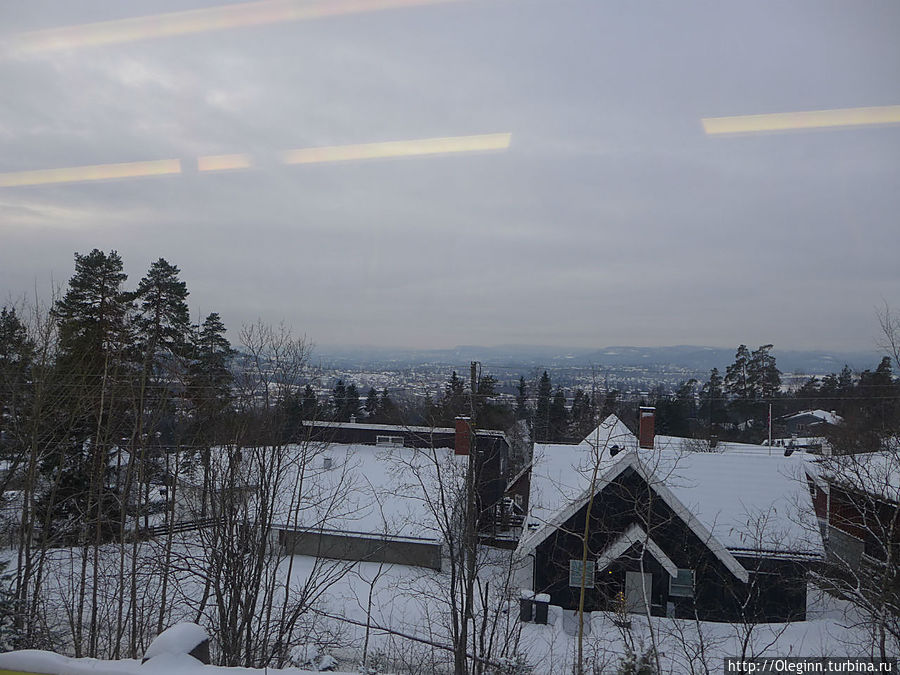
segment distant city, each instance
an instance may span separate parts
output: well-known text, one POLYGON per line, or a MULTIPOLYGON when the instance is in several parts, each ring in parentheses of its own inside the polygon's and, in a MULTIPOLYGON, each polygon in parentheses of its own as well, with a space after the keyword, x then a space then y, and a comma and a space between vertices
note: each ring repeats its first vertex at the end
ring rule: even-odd
MULTIPOLYGON (((464 375, 472 361, 478 361, 485 373, 496 378, 500 397, 512 397, 520 377, 535 383, 545 369, 551 373, 555 384, 559 384, 570 394, 577 388, 601 393, 615 389, 625 396, 638 396, 651 390, 674 391, 680 384, 693 378, 701 382, 707 379, 712 368, 722 371, 733 361, 736 348, 693 346, 641 347, 615 346, 598 349, 570 349, 546 346, 507 345, 490 347, 460 346, 450 349, 423 350, 375 347, 316 346, 312 361, 318 368, 323 394, 337 378, 356 383, 363 393, 371 387, 380 391, 385 388, 404 397, 413 398, 438 395, 453 371, 464 375)), ((772 351, 782 372, 783 387, 788 390, 799 386, 809 378, 838 372, 847 364, 854 372, 876 367, 881 357, 877 351, 833 352, 818 350, 778 350, 776 346, 772 351)))

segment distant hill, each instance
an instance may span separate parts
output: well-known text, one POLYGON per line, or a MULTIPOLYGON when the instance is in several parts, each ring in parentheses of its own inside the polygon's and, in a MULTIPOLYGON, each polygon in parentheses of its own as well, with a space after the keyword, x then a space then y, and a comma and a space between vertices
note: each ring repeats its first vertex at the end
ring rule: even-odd
MULTIPOLYGON (((536 367, 584 367, 597 366, 614 369, 635 367, 653 369, 664 367, 681 369, 703 375, 714 367, 724 370, 734 359, 735 348, 726 348, 684 345, 660 347, 611 346, 600 349, 592 349, 521 345, 502 345, 489 347, 464 345, 450 349, 423 350, 370 347, 317 347, 317 357, 330 366, 378 366, 400 368, 424 364, 445 365, 460 368, 477 359, 486 367, 518 367, 525 369, 536 367)), ((838 371, 847 363, 853 370, 874 369, 882 356, 875 352, 833 352, 817 350, 779 350, 773 349, 779 369, 786 373, 824 374, 838 371)), ((752 350, 756 345, 748 345, 752 350)))

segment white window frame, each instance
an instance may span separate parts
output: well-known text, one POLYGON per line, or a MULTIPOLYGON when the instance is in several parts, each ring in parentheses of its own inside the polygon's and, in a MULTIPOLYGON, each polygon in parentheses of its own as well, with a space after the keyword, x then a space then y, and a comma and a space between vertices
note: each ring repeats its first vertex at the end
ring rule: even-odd
MULTIPOLYGON (((570 559, 569 564, 569 586, 575 588, 581 588, 582 570, 582 559, 570 559)), ((585 575, 585 588, 592 590, 595 586, 596 564, 594 560, 587 560, 586 565, 587 572, 585 575)))
POLYGON ((677 575, 669 580, 669 597, 684 597, 693 598, 695 585, 695 571, 692 569, 686 569, 678 568, 677 575), (690 574, 690 584, 689 588, 683 583, 678 583, 683 574, 690 574))

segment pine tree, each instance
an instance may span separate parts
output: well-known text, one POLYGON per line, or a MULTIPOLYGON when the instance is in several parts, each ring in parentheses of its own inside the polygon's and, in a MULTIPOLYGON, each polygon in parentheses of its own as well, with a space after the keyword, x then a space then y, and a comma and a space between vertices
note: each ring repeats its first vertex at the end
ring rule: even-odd
POLYGON ((574 439, 579 440, 584 439, 596 426, 596 409, 593 399, 588 395, 581 388, 577 388, 574 394, 570 417, 570 434, 574 439))
POLYGON ((302 413, 303 419, 313 421, 318 419, 319 409, 318 399, 310 384, 307 384, 304 389, 302 401, 302 413))
POLYGON ((748 384, 755 397, 770 400, 778 394, 781 386, 781 374, 777 367, 775 357, 769 353, 774 345, 768 344, 761 346, 752 353, 748 367, 748 384))
POLYGON ((192 356, 188 371, 186 396, 191 406, 195 436, 200 445, 209 445, 218 441, 217 435, 222 432, 222 423, 227 415, 233 399, 232 387, 233 376, 229 367, 234 351, 225 335, 226 329, 218 313, 210 313, 201 326, 194 328, 192 343, 192 356))
POLYGON ((138 331, 140 344, 144 352, 152 359, 161 356, 185 356, 188 352, 190 329, 189 313, 186 301, 188 293, 185 282, 178 278, 179 269, 161 258, 151 265, 146 276, 141 280, 134 295, 139 307, 138 315, 135 321, 138 331))
POLYGON ((524 377, 521 375, 517 386, 516 407, 516 420, 523 420, 528 418, 527 393, 527 385, 524 377))
MULTIPOLYGON (((191 328, 186 300, 188 293, 185 283, 178 278, 179 269, 161 258, 152 264, 132 296, 137 305, 134 325, 136 348, 135 360, 141 363, 136 388, 136 421, 131 451, 139 460, 139 480, 146 484, 153 475, 165 475, 168 453, 157 444, 171 445, 175 440, 175 410, 172 398, 174 381, 182 380, 189 351, 191 328), (147 439, 155 439, 156 447, 148 447, 147 439)), ((130 493, 131 483, 128 470, 125 489, 130 493)), ((133 461, 127 468, 133 469, 133 461)))
POLYGON ((378 393, 374 387, 370 387, 366 397, 364 408, 368 422, 377 422, 379 418, 379 404, 378 393))
POLYGON ((135 349, 128 321, 132 306, 130 295, 121 287, 126 279, 121 258, 114 250, 107 254, 95 249, 87 255, 75 254, 75 272, 63 297, 52 310, 59 323, 59 384, 66 393, 67 416, 73 421, 68 445, 45 463, 45 468, 58 476, 57 488, 52 498, 45 499, 42 505, 50 510, 59 535, 71 539, 77 532, 83 542, 90 535, 95 538, 109 538, 120 512, 120 501, 108 483, 110 455, 114 445, 126 432, 128 401, 126 393, 135 371, 130 357, 135 349))
POLYGON ((378 403, 378 412, 381 423, 390 424, 401 424, 403 420, 401 411, 397 404, 390 396, 387 388, 383 388, 378 403))
POLYGON ((476 406, 476 419, 480 428, 502 430, 511 427, 515 420, 513 409, 508 406, 495 400, 497 393, 497 379, 491 375, 480 375, 477 384, 476 406))
POLYGON ((346 388, 344 408, 341 416, 343 421, 348 421, 358 415, 360 406, 360 399, 358 389, 355 384, 350 383, 346 388))
POLYGON ((746 401, 753 398, 750 379, 750 367, 751 355, 746 345, 741 344, 738 348, 735 355, 735 361, 727 367, 724 382, 724 389, 730 396, 741 401, 746 401))
POLYGON ((546 371, 544 371, 539 381, 538 386, 537 397, 533 427, 535 440, 545 442, 550 440, 550 413, 552 386, 550 377, 546 371))
POLYGON ((719 425, 727 422, 727 416, 724 395, 723 381, 717 368, 713 368, 710 372, 710 376, 708 380, 702 387, 699 395, 700 403, 699 415, 711 425, 719 425))
POLYGON ((565 440, 566 433, 568 426, 568 412, 566 408, 566 398, 561 386, 557 387, 550 405, 549 414, 549 434, 551 440, 557 442, 565 440))
POLYGON ((28 415, 30 395, 30 381, 34 355, 34 344, 28 336, 24 324, 20 321, 14 308, 3 307, 0 311, 0 450, 6 458, 14 457, 24 449, 23 445, 24 425, 28 415))
POLYGON ((346 409, 346 385, 342 379, 338 379, 332 390, 331 401, 331 410, 333 421, 347 421, 344 418, 344 413, 346 409))
POLYGON ((440 403, 441 410, 439 424, 442 426, 453 426, 456 417, 469 415, 469 402, 467 394, 467 388, 464 380, 458 376, 457 372, 453 371, 450 379, 445 385, 443 397, 440 403))
POLYGON ((611 389, 606 394, 603 401, 603 405, 600 416, 601 419, 605 419, 610 415, 619 413, 619 391, 615 389, 611 389))

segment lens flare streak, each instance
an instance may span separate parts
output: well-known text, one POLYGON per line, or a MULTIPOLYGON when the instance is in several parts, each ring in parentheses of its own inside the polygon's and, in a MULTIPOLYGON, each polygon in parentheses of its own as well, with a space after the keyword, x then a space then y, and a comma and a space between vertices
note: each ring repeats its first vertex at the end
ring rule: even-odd
MULTIPOLYGON (((289 150, 281 155, 282 164, 290 165, 463 153, 509 149, 512 133, 489 134, 393 141, 350 145, 317 147, 289 150)), ((182 160, 177 159, 158 160, 0 173, 0 188, 94 181, 176 174, 182 174, 182 160)), ((238 153, 196 157, 197 173, 219 172, 253 168, 254 161, 250 154, 238 153)), ((194 166, 188 160, 187 167, 194 166)))
POLYGON ((224 171, 250 168, 252 165, 252 161, 249 155, 243 154, 228 154, 224 155, 218 155, 202 156, 197 159, 197 169, 201 172, 224 171))
POLYGON ((13 50, 25 54, 164 38, 192 34, 351 14, 460 1, 456 0, 259 0, 248 2, 84 24, 44 29, 18 34, 12 40, 13 50))
POLYGON ((285 164, 304 164, 399 157, 509 149, 511 139, 511 133, 498 133, 469 136, 433 138, 350 145, 318 147, 291 150, 284 153, 283 160, 285 164))
POLYGON ((701 120, 706 135, 719 135, 829 128, 853 126, 900 124, 900 104, 890 106, 866 107, 792 112, 707 118, 701 120))
POLYGON ((177 159, 160 160, 83 166, 63 168, 0 173, 0 187, 12 187, 77 182, 164 175, 181 173, 181 162, 177 159))

